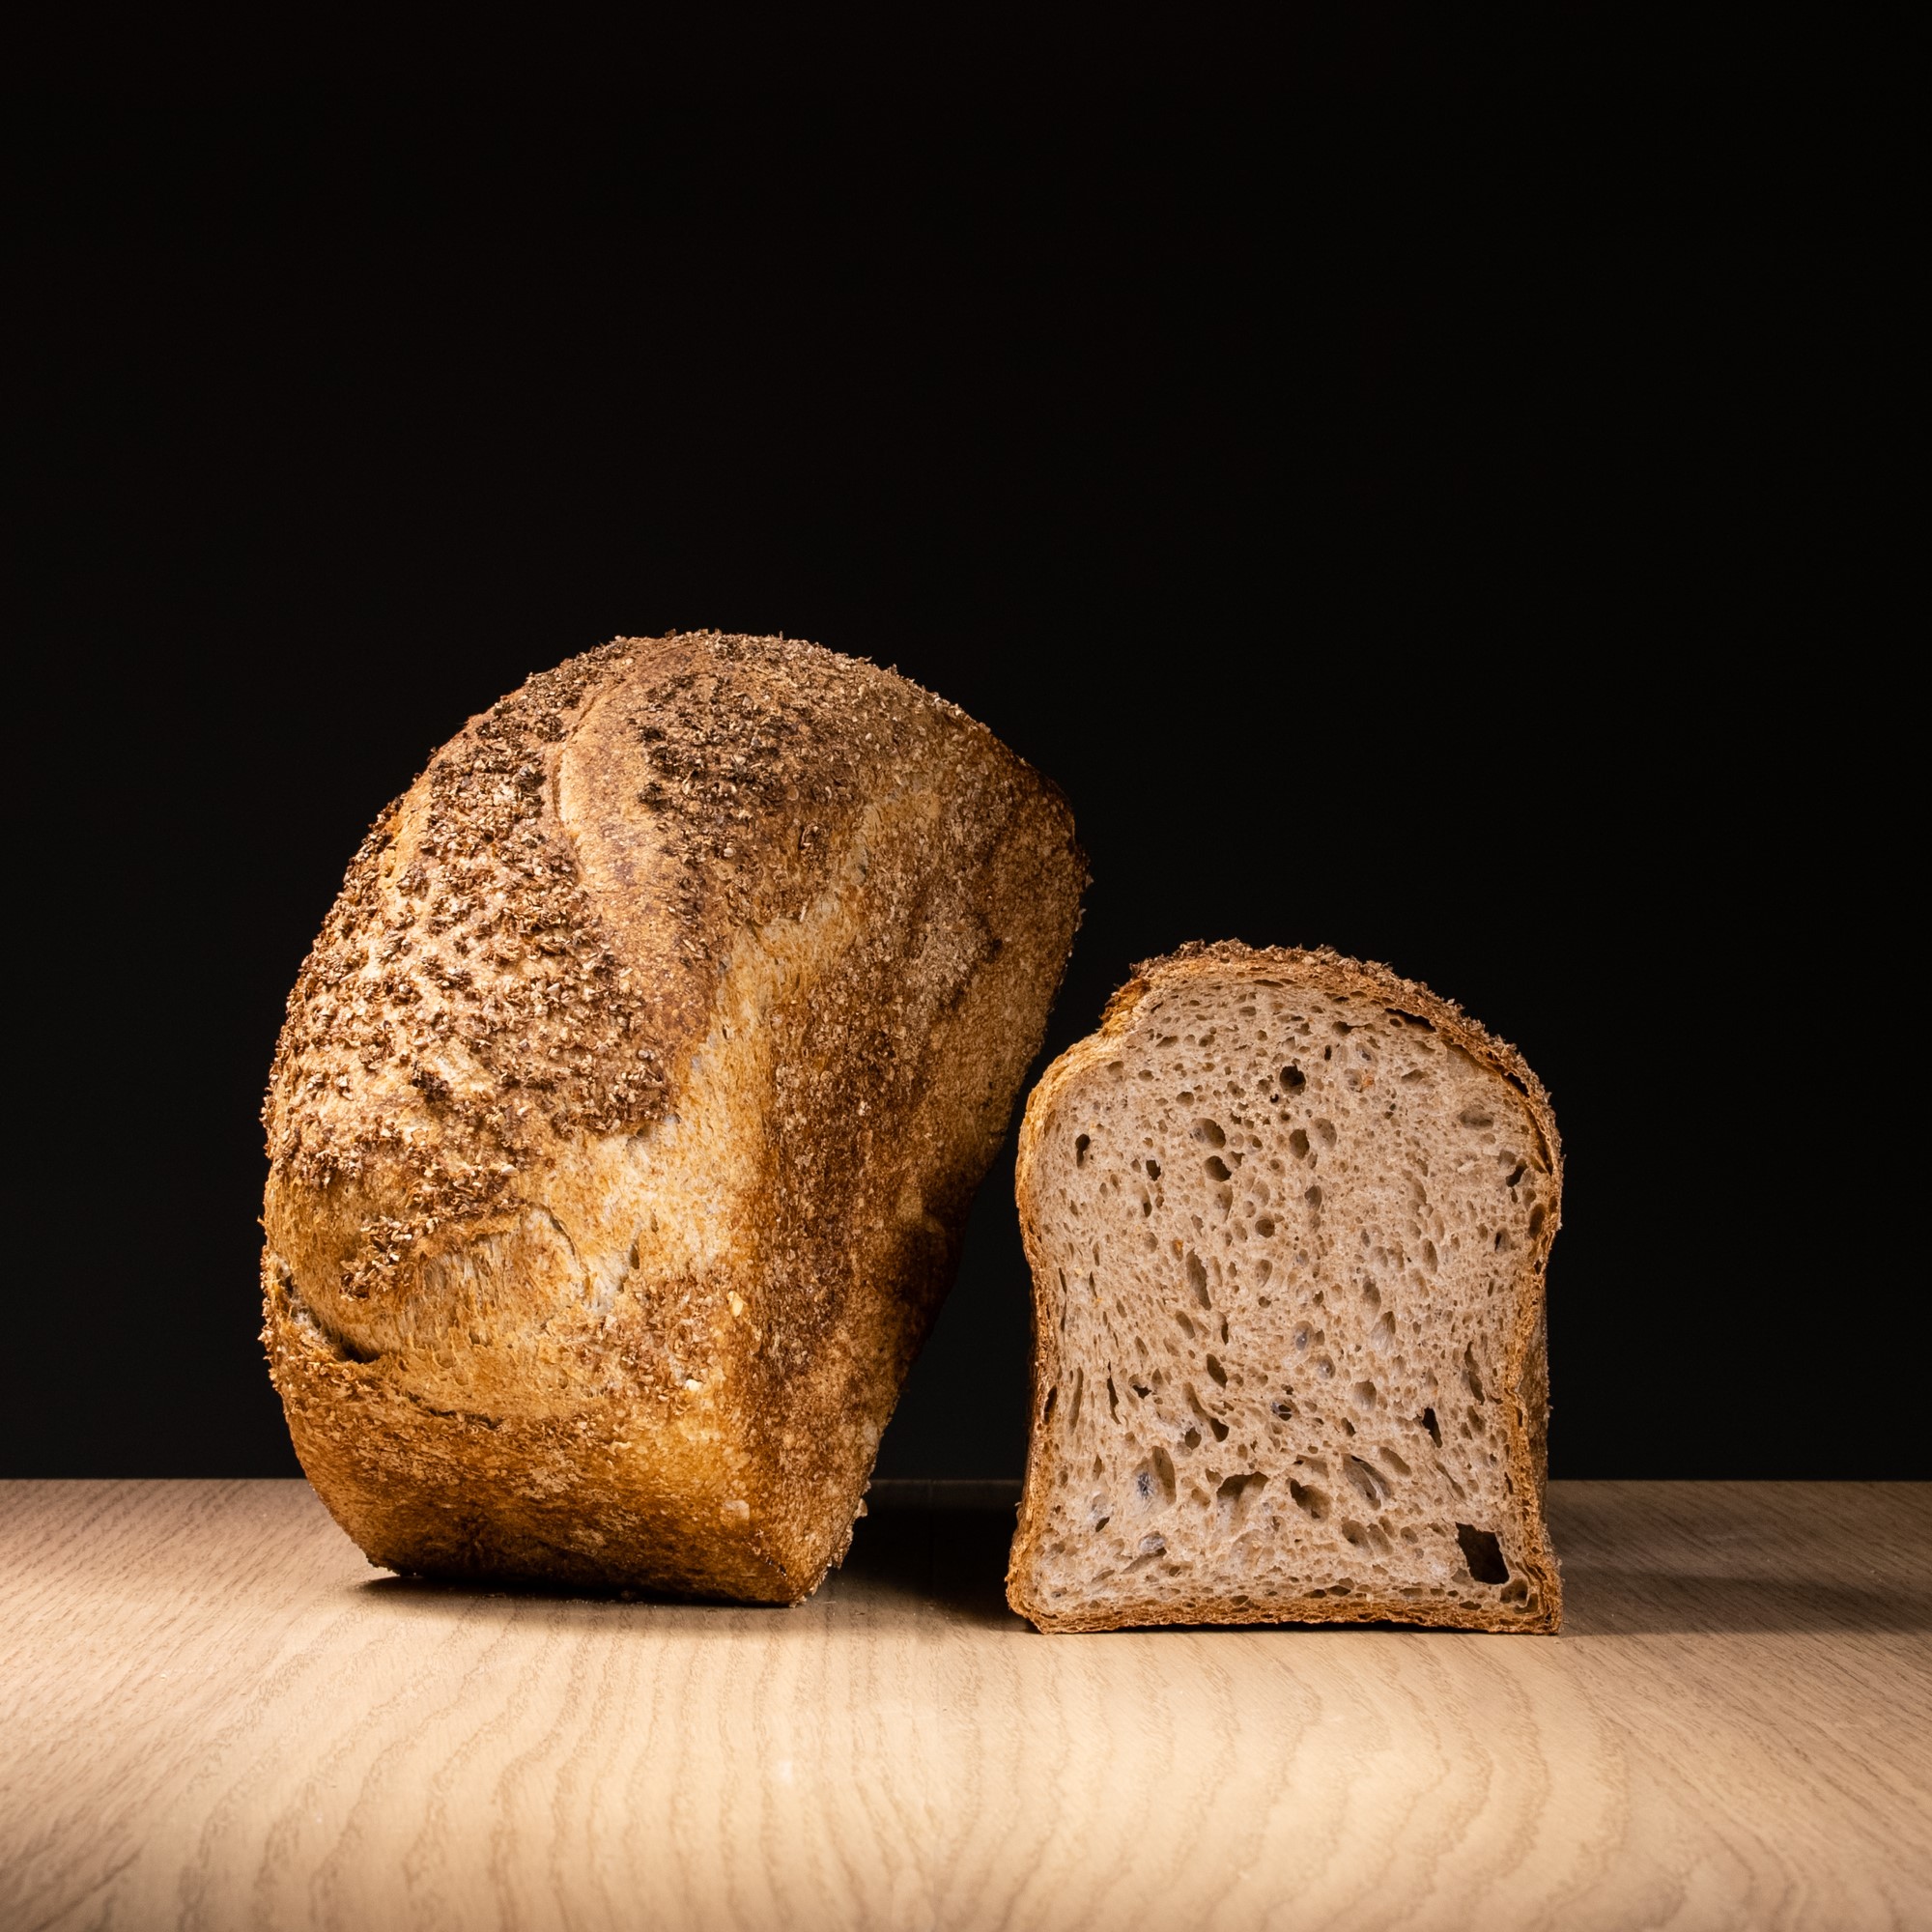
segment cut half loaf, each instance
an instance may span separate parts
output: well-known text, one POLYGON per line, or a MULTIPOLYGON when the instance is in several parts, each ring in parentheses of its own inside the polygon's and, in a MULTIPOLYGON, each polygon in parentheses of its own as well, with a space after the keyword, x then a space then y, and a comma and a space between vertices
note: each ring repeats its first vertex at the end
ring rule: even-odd
POLYGON ((293 993, 269 1090, 265 1341, 298 1455, 317 1492, 373 1561, 404 1572, 785 1602, 805 1596, 841 1554, 902 1379, 951 1280, 967 1208, 1003 1135, 1069 950, 1086 872, 1063 798, 980 724, 894 674, 802 642, 708 633, 617 641, 537 676, 469 724, 368 835, 293 993))
POLYGON ((1021 1132, 1016 1193, 1034 1282, 1034 1404, 1027 1478, 1008 1581, 1011 1605, 1045 1631, 1159 1624, 1390 1620, 1494 1631, 1555 1631, 1560 1619, 1559 1573, 1544 1520, 1548 1392, 1543 1284, 1561 1196, 1559 1145, 1548 1094, 1517 1052, 1423 986, 1334 953, 1217 944, 1144 964, 1110 1005, 1101 1029, 1055 1062, 1030 1098, 1021 1132))

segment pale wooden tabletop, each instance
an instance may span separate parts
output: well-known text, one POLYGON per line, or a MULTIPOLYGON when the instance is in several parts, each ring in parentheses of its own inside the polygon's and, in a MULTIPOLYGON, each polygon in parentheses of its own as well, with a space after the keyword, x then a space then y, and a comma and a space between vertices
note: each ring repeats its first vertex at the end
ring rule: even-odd
POLYGON ((1064 1927, 1928 1927, 1932 1912, 1932 1486, 1566 1484, 1551 1496, 1570 1615, 1561 1638, 1288 1629, 1039 1637, 1005 1612, 1000 1586, 1011 1492, 986 1486, 879 1492, 845 1570, 795 1612, 502 1595, 426 1586, 372 1572, 298 1482, 0 1485, 0 1927, 25 1928, 1064 1927))

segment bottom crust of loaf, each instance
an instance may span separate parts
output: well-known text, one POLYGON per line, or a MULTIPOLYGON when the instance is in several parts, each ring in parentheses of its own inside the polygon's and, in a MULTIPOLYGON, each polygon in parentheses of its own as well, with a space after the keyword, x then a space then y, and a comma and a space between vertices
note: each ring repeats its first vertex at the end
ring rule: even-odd
POLYGON ((1322 1626, 1372 1625, 1490 1633, 1550 1634, 1561 1629, 1560 1607, 1553 1603, 1529 1615, 1500 1616, 1492 1611, 1452 1606, 1418 1606, 1401 1598, 1365 1598, 1346 1603, 1330 1598, 1244 1606, 1224 1596, 1209 1593, 1197 1602, 1111 1606, 1103 1611, 1056 1612, 1037 1603, 1009 1577, 1009 1605, 1044 1634, 1057 1634, 1170 1627, 1202 1628, 1286 1625, 1322 1626))

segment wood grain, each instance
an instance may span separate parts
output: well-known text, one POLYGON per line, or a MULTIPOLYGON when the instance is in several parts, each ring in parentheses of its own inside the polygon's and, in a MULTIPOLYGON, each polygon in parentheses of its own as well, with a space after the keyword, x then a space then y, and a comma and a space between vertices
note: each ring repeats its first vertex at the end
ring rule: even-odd
POLYGON ((1005 1612, 1000 1586, 1012 1491, 914 1486, 879 1492, 845 1569, 800 1610, 748 1610, 459 1592, 373 1574, 300 1483, 0 1485, 0 1927, 15 1928, 1073 1927, 1909 1927, 1932 1923, 1932 1486, 1554 1485, 1551 1503, 1571 1618, 1561 1638, 1291 1629, 1038 1636, 1005 1612))

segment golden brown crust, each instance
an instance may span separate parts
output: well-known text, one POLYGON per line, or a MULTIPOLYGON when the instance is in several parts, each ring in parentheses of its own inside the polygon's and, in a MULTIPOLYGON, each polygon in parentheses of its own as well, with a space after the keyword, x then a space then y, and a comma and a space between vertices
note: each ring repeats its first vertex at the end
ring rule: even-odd
POLYGON ((1540 1138, 1551 1179, 1552 1207, 1522 1252, 1503 1381, 1516 1398, 1505 1414, 1509 1481, 1524 1509, 1529 1577, 1541 1605, 1537 1615, 1501 1618, 1449 1604, 1421 1606, 1407 1599, 1362 1597, 1345 1605, 1333 1599, 1297 1605, 1239 1608, 1211 1594, 1126 1610, 1055 1611, 1030 1595, 1037 1547, 1045 1534, 1052 1474, 1050 1441, 1035 1428, 1008 1580, 1009 1605, 1044 1632, 1080 1632, 1157 1625, 1393 1621, 1463 1629, 1556 1632, 1561 1622, 1561 1576, 1544 1520, 1548 1406, 1545 1288, 1549 1252, 1560 1224, 1562 1156, 1553 1109, 1542 1082, 1513 1045, 1491 1034, 1455 1003, 1378 963, 1355 960, 1327 949, 1250 948, 1241 942, 1194 943, 1140 965, 1108 1002, 1099 1030, 1067 1049, 1047 1069, 1027 1099, 1019 1136, 1016 1194, 1024 1245, 1033 1278, 1034 1344, 1031 1415, 1039 1416, 1045 1391, 1062 1379, 1058 1330, 1048 1301, 1050 1280, 1034 1176, 1047 1127, 1062 1095, 1091 1067, 1105 1061, 1148 993, 1197 978, 1271 980, 1354 999, 1368 999, 1422 1020, 1511 1084, 1522 1098, 1540 1138))
POLYGON ((893 1399, 950 1279, 967 1207, 999 1139, 1069 948, 1085 873, 1064 800, 978 724, 895 675, 798 641, 701 634, 616 641, 538 676, 466 727, 369 834, 292 996, 268 1096, 267 1342, 298 1449, 319 1492, 375 1559, 401 1568, 794 1601, 839 1552, 893 1399))

